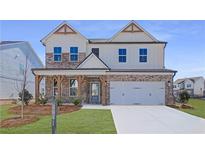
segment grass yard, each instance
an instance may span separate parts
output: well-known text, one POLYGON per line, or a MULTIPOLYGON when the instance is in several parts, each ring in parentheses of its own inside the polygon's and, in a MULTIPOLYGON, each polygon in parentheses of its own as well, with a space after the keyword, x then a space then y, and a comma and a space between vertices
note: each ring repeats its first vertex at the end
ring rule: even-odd
POLYGON ((189 104, 195 108, 193 109, 179 109, 179 110, 190 114, 204 118, 205 118, 205 100, 197 99, 190 99, 188 103, 189 104))
MULTIPOLYGON (((116 132, 115 126, 113 121, 112 114, 110 110, 106 110, 86 109, 81 109, 81 110, 69 113, 63 114, 57 116, 57 133, 60 134, 115 134, 116 132)), ((47 134, 51 133, 51 116, 41 116, 39 121, 29 124, 18 127, 10 128, 0 128, 0 133, 3 134, 47 134)), ((10 116, 7 112, 10 106, 8 105, 6 106, 2 105, 4 106, 0 106, 0 108, 1 120, 9 117, 10 116)))
POLYGON ((8 109, 13 106, 15 105, 7 104, 3 104, 5 105, 0 105, 0 120, 8 118, 12 116, 12 114, 8 113, 8 109))

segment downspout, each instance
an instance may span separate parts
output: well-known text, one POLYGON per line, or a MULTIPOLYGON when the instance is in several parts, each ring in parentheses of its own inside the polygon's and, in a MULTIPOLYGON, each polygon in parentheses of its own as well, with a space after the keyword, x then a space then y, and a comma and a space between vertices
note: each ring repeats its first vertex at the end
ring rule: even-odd
POLYGON ((167 43, 167 41, 164 46, 163 55, 163 67, 165 70, 165 50, 167 43))
POLYGON ((172 94, 174 101, 173 99, 175 105, 175 97, 173 93, 173 87, 174 81, 173 83, 174 79, 175 75, 176 75, 177 71, 174 71, 174 75, 172 77, 172 94))

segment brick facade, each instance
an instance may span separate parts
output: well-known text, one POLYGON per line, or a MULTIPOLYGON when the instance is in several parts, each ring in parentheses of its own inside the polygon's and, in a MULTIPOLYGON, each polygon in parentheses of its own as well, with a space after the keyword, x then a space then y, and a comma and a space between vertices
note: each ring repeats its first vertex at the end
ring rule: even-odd
MULTIPOLYGON (((165 83, 165 104, 172 104, 174 99, 173 100, 172 89, 172 75, 109 75, 105 76, 101 75, 103 76, 93 77, 88 77, 84 76, 83 79, 78 86, 80 90, 80 96, 77 96, 82 98, 85 103, 89 103, 90 101, 90 83, 93 82, 100 82, 100 94, 101 104, 106 105, 108 105, 110 101, 110 81, 164 81, 165 83)), ((69 79, 73 79, 74 78, 78 79, 78 76, 69 77, 65 75, 61 85, 62 87, 62 93, 61 95, 63 99, 69 98, 69 79)), ((48 97, 52 96, 53 90, 53 81, 52 77, 46 77, 46 96, 48 97)))
POLYGON ((60 62, 54 62, 53 57, 53 53, 46 53, 46 67, 49 68, 74 68, 86 57, 86 53, 80 52, 79 53, 79 61, 77 62, 70 62, 70 58, 69 53, 62 53, 62 61, 60 62))

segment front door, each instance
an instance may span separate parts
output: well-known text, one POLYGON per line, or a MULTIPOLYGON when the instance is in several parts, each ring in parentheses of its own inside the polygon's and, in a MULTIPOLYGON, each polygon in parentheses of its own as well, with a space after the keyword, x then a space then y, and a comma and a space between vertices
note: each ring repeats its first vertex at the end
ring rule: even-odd
POLYGON ((90 102, 94 104, 99 104, 100 102, 100 83, 98 82, 94 82, 90 83, 90 102))

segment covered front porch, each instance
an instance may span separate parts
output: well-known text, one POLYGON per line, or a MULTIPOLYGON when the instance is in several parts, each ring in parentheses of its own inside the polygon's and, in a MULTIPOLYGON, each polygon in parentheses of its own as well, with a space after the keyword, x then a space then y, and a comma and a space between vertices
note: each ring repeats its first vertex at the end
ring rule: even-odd
POLYGON ((56 69, 50 70, 52 69, 32 69, 33 73, 35 76, 35 101, 37 102, 39 98, 40 94, 40 84, 43 79, 45 80, 45 95, 47 98, 51 98, 53 96, 61 100, 66 103, 71 103, 68 101, 74 98, 78 98, 83 102, 81 103, 90 104, 98 104, 107 105, 109 101, 108 98, 108 87, 107 76, 102 72, 105 72, 105 70, 90 71, 86 70, 74 70, 66 69, 60 70, 56 69))

